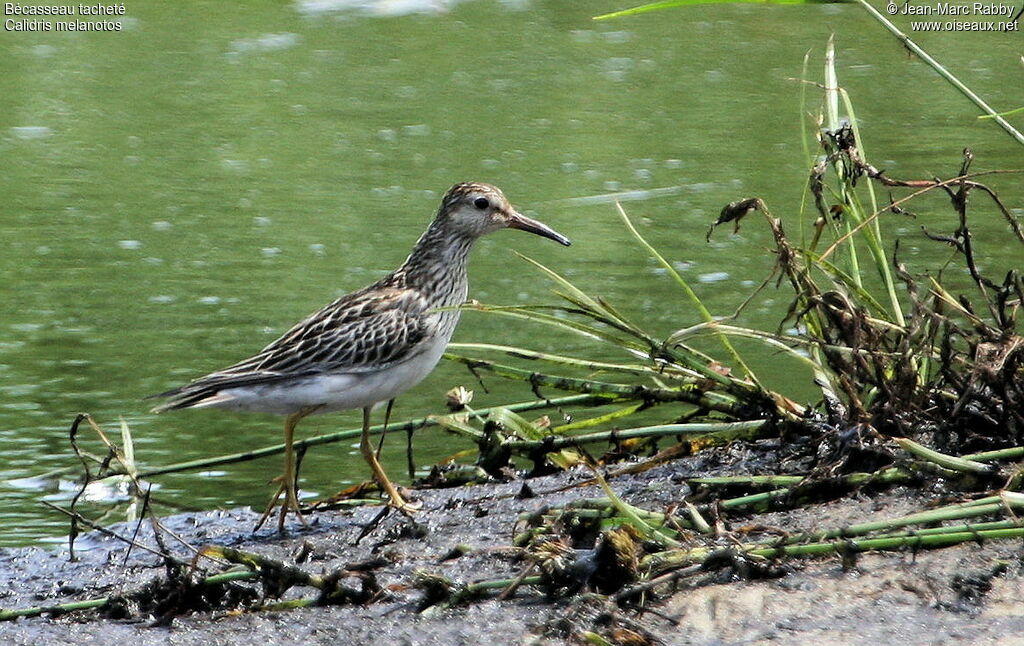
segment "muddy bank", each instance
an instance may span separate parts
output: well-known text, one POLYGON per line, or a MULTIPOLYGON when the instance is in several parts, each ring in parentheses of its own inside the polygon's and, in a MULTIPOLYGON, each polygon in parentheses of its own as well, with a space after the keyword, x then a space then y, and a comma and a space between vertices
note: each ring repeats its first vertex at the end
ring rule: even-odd
MULTIPOLYGON (((213 600, 214 609, 173 613, 168 626, 152 626, 158 610, 128 603, 114 610, 74 612, 57 617, 26 618, 0 624, 3 644, 254 644, 461 644, 580 643, 585 630, 624 640, 632 634, 665 644, 965 644, 1024 644, 1024 618, 1019 599, 1022 572, 1019 540, 980 542, 932 551, 860 554, 844 563, 836 556, 780 562, 767 579, 745 580, 736 568, 723 568, 696 587, 687 582, 648 605, 653 613, 617 608, 605 598, 585 591, 550 602, 536 587, 523 586, 509 600, 481 599, 456 608, 418 613, 425 591, 414 586, 417 569, 439 574, 459 583, 516 577, 524 568, 510 548, 518 514, 600 493, 596 486, 558 491, 568 483, 586 481, 588 474, 580 470, 528 481, 533 497, 522 497, 523 481, 417 492, 425 507, 413 525, 394 513, 357 546, 352 543, 379 510, 371 508, 318 513, 309 531, 294 527, 287 538, 270 531, 249 533, 257 515, 248 510, 181 515, 164 519, 168 527, 192 545, 230 545, 294 564, 311 573, 325 573, 349 564, 382 557, 384 565, 373 571, 381 593, 369 604, 234 613, 231 606, 242 607, 264 594, 258 583, 237 583, 239 598, 213 600)), ((0 595, 2 609, 54 604, 106 596, 138 597, 137 592, 166 574, 161 560, 136 548, 127 558, 125 543, 93 533, 78 540, 80 561, 68 562, 65 549, 14 548, 0 552, 0 575, 6 583, 0 595)), ((723 519, 728 530, 742 531, 747 522, 794 531, 834 527, 916 511, 928 503, 922 491, 898 488, 807 508, 723 519)), ((664 508, 690 493, 684 477, 707 474, 693 457, 613 481, 622 498, 648 509, 664 508)), ((294 586, 283 595, 284 600, 309 597, 315 590, 294 586)), ((192 558, 184 547, 167 538, 168 545, 182 559, 192 558)), ((141 529, 139 540, 153 545, 148 528, 141 529)), ((129 535, 135 528, 118 528, 129 535)))

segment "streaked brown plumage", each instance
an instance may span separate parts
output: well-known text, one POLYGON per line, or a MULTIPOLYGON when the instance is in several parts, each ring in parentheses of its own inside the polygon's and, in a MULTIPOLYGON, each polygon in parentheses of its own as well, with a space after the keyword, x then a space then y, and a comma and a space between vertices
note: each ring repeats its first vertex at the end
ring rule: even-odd
POLYGON ((388 402, 423 379, 435 367, 457 323, 460 312, 444 308, 464 303, 468 289, 466 267, 469 250, 476 238, 502 228, 517 228, 550 238, 568 246, 569 240, 541 223, 516 213, 498 188, 473 182, 454 185, 444 196, 436 216, 401 267, 371 285, 340 298, 310 315, 254 356, 182 386, 157 395, 168 399, 155 412, 184 408, 214 407, 286 415, 286 465, 282 483, 256 528, 264 522, 283 493, 286 497, 278 522, 282 531, 287 510, 298 512, 292 440, 296 423, 309 414, 356 408, 364 409, 361 450, 392 505, 404 510, 410 509, 381 468, 368 441, 369 413, 375 403, 388 402))

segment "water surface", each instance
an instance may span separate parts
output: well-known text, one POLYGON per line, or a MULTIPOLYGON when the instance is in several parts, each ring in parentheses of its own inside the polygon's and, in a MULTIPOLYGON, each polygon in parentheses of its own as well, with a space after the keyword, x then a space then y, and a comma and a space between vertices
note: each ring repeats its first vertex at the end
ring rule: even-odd
MULTIPOLYGON (((518 207, 574 238, 570 249, 518 232, 502 232, 480 242, 470 266, 472 298, 502 304, 555 302, 546 280, 512 253, 519 250, 564 273, 661 335, 698 321, 682 294, 627 236, 612 206, 618 196, 646 236, 688 277, 713 312, 729 313, 772 269, 771 240, 755 221, 734 236, 722 229, 708 245, 703 234, 723 204, 760 195, 795 232, 806 175, 797 81, 808 51, 816 80, 828 34, 836 33, 840 76, 856 102, 869 155, 894 176, 954 175, 963 146, 974 149, 977 168, 1024 167, 1022 149, 991 123, 977 121, 974 108, 854 6, 709 6, 601 23, 589 18, 623 3, 514 1, 351 3, 306 1, 235 6, 218 2, 130 3, 121 33, 3 33, 0 37, 0 226, 0 271, 5 315, 0 323, 1 544, 18 544, 62 533, 65 520, 38 504, 41 498, 65 503, 74 488, 69 479, 34 477, 73 464, 66 431, 76 412, 87 411, 113 432, 122 418, 132 427, 139 463, 156 465, 256 448, 281 441, 281 419, 211 410, 152 416, 142 398, 248 356, 321 304, 377 278, 403 261, 449 184, 470 178, 496 183, 518 207)), ((916 38, 1000 110, 1019 106, 1019 37, 1011 34, 931 33, 916 38)), ((187 509, 263 504, 279 458, 206 472, 160 477, 156 496, 187 509)), ((488 394, 458 365, 442 364, 430 378, 398 402, 396 418, 443 412, 443 392, 460 383, 477 391, 477 407, 534 397, 526 387, 487 379, 488 394)), ((465 315, 455 340, 497 342, 594 354, 580 340, 482 315, 465 315)), ((948 257, 948 250, 922 240, 919 225, 948 233, 955 225, 944 197, 920 203, 918 220, 886 218, 887 233, 904 237, 903 252, 919 269, 948 257)), ((305 457, 303 489, 325 495, 368 476, 354 444, 324 446, 305 457)), ((979 200, 975 236, 995 276, 1020 258, 997 214, 979 200)), ((809 376, 778 358, 745 346, 766 382, 797 396, 813 397, 809 376)), ((422 465, 469 447, 460 439, 432 429, 419 436, 416 453, 422 465)), ((789 297, 770 288, 744 321, 773 330, 789 297)), ((311 418, 299 427, 302 436, 357 426, 358 412, 311 418)), ((1019 179, 995 178, 1010 206, 1022 205, 1019 179)), ((386 459, 396 475, 404 462, 396 441, 386 459)))

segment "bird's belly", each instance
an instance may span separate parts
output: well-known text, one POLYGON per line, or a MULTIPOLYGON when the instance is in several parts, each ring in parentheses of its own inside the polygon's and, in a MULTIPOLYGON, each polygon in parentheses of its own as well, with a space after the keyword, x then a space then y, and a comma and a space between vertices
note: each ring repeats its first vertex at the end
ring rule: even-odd
POLYGON ((221 392, 226 396, 218 407, 244 411, 272 413, 287 415, 306 408, 317 407, 316 413, 362 408, 395 398, 424 379, 434 368, 442 355, 447 344, 447 339, 434 339, 427 348, 407 360, 376 371, 325 374, 300 378, 292 381, 238 388, 227 389, 221 392))

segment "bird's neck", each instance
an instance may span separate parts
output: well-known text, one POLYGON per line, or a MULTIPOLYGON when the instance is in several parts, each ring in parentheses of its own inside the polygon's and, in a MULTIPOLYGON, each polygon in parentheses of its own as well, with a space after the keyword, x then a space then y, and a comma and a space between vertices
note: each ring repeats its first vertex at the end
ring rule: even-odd
POLYGON ((449 294, 460 302, 465 296, 467 258, 475 239, 455 231, 442 220, 435 219, 417 242, 409 256, 396 273, 402 275, 406 286, 415 288, 427 293, 441 292, 449 294))

